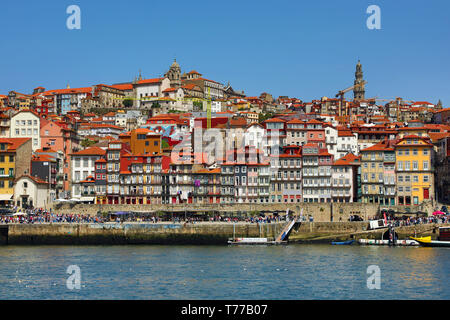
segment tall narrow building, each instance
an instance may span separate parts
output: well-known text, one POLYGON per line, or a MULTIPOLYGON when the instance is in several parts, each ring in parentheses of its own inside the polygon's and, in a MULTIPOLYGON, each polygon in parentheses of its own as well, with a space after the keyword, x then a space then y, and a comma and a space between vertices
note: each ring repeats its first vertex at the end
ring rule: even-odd
MULTIPOLYGON (((358 101, 366 99, 365 98, 365 87, 363 83, 362 85, 355 87, 353 91, 354 95, 354 100, 358 101)), ((364 82, 363 77, 362 66, 359 60, 356 66, 355 78, 354 85, 360 84, 364 82)))

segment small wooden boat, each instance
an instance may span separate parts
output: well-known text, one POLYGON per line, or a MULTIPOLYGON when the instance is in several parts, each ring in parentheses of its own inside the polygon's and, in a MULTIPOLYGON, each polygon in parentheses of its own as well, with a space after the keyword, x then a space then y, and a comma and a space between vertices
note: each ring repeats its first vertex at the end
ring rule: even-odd
POLYGON ((450 241, 445 241, 431 240, 431 236, 427 237, 423 237, 419 238, 409 237, 412 239, 418 242, 421 246, 430 247, 450 247, 450 241))
POLYGON ((354 240, 350 240, 346 241, 332 241, 331 244, 334 245, 350 245, 354 243, 356 241, 354 240))

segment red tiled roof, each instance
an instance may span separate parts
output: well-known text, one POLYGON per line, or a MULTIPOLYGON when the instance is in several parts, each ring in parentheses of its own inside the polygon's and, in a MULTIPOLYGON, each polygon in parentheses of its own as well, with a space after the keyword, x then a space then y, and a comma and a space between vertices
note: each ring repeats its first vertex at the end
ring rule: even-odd
POLYGON ((5 151, 14 151, 19 147, 28 141, 31 141, 31 138, 0 138, 0 143, 7 143, 8 145, 8 150, 5 151))
POLYGON ((130 83, 126 83, 128 84, 123 84, 111 85, 111 87, 121 90, 127 91, 125 90, 131 90, 133 89, 133 85, 130 83))
POLYGON ((98 147, 90 147, 88 148, 71 154, 74 155, 105 155, 106 153, 106 151, 98 147))
POLYGON ((286 120, 278 118, 273 118, 269 119, 263 122, 266 123, 277 123, 286 122, 286 120))
POLYGON ((155 78, 151 79, 147 79, 141 80, 136 83, 140 84, 154 84, 159 83, 165 78, 155 78))
POLYGON ((339 166, 340 165, 358 165, 359 163, 360 157, 355 155, 351 153, 350 153, 335 161, 334 164, 335 165, 339 166))

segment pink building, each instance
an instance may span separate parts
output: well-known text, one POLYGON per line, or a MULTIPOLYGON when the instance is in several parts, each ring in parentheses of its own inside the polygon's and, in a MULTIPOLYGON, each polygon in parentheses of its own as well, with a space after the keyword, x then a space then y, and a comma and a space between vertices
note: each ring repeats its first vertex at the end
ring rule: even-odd
POLYGON ((54 122, 42 119, 41 120, 41 126, 40 130, 41 144, 41 148, 51 148, 51 149, 62 153, 62 171, 60 170, 62 177, 64 194, 63 192, 62 197, 70 196, 69 191, 70 174, 71 170, 70 165, 70 154, 79 148, 78 140, 76 136, 76 132, 65 122, 54 122))

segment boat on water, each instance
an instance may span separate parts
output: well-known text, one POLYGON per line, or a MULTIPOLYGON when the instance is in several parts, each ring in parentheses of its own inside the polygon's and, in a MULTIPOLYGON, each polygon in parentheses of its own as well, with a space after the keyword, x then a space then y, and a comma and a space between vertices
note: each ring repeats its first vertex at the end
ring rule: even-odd
POLYGON ((287 241, 271 241, 267 238, 231 238, 228 240, 228 244, 233 245, 270 245, 287 244, 287 241))
POLYGON ((431 237, 432 236, 424 237, 417 238, 413 237, 409 237, 412 239, 418 242, 421 246, 430 247, 450 247, 450 227, 440 227, 439 229, 439 233, 438 240, 432 240, 431 237))
POLYGON ((426 238, 430 238, 429 240, 424 240, 423 238, 419 238, 409 237, 412 239, 418 242, 421 246, 430 247, 450 247, 450 241, 445 241, 433 240, 432 241, 430 236, 426 238))
MULTIPOLYGON (((358 243, 362 245, 393 245, 392 241, 384 239, 360 239, 359 238, 358 243)), ((419 246, 419 244, 417 241, 408 239, 398 240, 399 239, 395 240, 395 245, 398 246, 419 246)))
POLYGON ((331 244, 334 245, 351 245, 356 241, 354 240, 349 240, 347 241, 332 241, 331 244))

